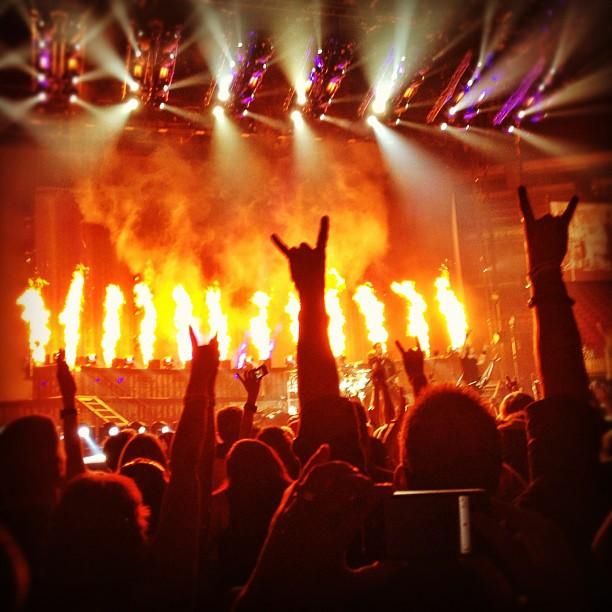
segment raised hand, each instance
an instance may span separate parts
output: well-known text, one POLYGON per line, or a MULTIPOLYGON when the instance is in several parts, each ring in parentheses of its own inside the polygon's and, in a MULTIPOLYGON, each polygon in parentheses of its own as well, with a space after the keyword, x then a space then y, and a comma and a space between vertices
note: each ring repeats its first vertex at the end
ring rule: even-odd
POLYGON ((65 353, 64 349, 60 349, 57 355, 56 362, 57 371, 56 372, 57 379, 64 402, 65 405, 73 403, 76 393, 76 384, 73 376, 65 360, 65 353))
POLYGON ((200 346, 192 328, 189 328, 192 347, 192 353, 191 372, 187 390, 187 396, 205 396, 214 397, 214 389, 219 363, 219 354, 217 336, 212 338, 209 344, 200 346))
POLYGON ((400 342, 401 341, 396 341, 396 345, 402 357, 404 368, 409 379, 411 380, 419 376, 424 376, 424 354, 421 348, 419 340, 415 336, 415 347, 406 350, 400 342))
POLYGON ((240 381, 247 392, 247 404, 256 404, 259 395, 262 377, 258 377, 254 369, 248 369, 244 370, 243 374, 237 373, 236 376, 240 381))
POLYGON ((575 194, 569 202, 564 212, 558 216, 547 214, 539 219, 535 219, 525 186, 520 186, 518 190, 519 202, 524 224, 530 273, 532 277, 543 270, 559 268, 567 252, 568 240, 568 228, 577 206, 579 199, 575 194))
POLYGON ((326 248, 329 232, 329 217, 325 216, 321 218, 319 231, 316 244, 314 248, 303 242, 297 247, 289 247, 278 235, 274 234, 270 237, 281 253, 285 255, 289 261, 291 276, 296 287, 300 293, 315 290, 323 291, 325 284, 325 264, 326 248))

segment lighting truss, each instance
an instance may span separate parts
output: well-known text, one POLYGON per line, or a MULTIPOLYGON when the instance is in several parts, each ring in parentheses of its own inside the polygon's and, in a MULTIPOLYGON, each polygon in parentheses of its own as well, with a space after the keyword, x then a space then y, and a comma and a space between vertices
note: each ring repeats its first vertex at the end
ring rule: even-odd
POLYGON ((130 79, 124 83, 123 97, 135 96, 145 105, 159 106, 167 102, 174 74, 178 54, 181 29, 177 27, 171 30, 165 29, 161 21, 152 21, 136 29, 135 36, 136 43, 135 48, 128 43, 126 64, 130 79))
POLYGON ((33 88, 39 95, 41 101, 65 103, 71 100, 80 93, 80 78, 84 68, 84 50, 83 46, 84 28, 80 20, 62 11, 52 11, 49 17, 44 17, 38 10, 34 9, 30 13, 31 49, 31 58, 33 69, 33 88))

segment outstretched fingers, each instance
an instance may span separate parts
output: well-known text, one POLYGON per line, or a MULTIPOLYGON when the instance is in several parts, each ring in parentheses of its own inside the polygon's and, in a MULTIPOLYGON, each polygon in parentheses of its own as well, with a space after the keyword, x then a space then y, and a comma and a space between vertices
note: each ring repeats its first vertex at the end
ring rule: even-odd
POLYGON ((189 332, 191 343, 192 348, 192 352, 195 352, 199 345, 198 344, 198 340, 194 331, 192 327, 190 325, 189 327, 189 332))
POLYGON ((518 189, 519 204, 524 221, 527 225, 533 223, 534 219, 533 211, 528 197, 527 191, 525 187, 521 185, 518 189))
POLYGON ((396 340, 395 342, 396 346, 400 352, 402 356, 406 353, 406 351, 403 346, 399 340, 396 340))
POLYGON ((271 239, 277 248, 281 253, 287 257, 289 257, 290 251, 289 247, 286 244, 277 234, 272 234, 271 239))
POLYGON ((327 245, 329 233, 329 216, 323 216, 320 222, 320 226, 316 245, 316 249, 320 251, 324 251, 327 245))
POLYGON ((579 200, 578 196, 574 195, 569 202, 567 207, 562 215, 562 219, 569 225, 570 222, 574 214, 578 204, 579 200))

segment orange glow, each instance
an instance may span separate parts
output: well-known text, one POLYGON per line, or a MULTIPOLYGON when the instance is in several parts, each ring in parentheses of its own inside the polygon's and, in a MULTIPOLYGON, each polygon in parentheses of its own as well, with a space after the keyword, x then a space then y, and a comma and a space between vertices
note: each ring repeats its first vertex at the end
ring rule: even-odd
POLYGON ((427 355, 430 355, 429 326, 425 318, 424 314, 427 309, 427 305, 422 295, 417 292, 414 281, 407 280, 400 282, 392 282, 391 287, 392 291, 406 299, 408 304, 406 335, 409 337, 414 337, 418 338, 422 351, 427 355))
POLYGON ((228 330, 228 318, 223 312, 221 302, 221 289, 216 285, 207 289, 205 295, 205 299, 208 310, 208 324, 211 337, 216 335, 218 339, 220 359, 226 361, 229 357, 229 352, 231 339, 228 330))
POLYGON ((116 355, 116 347, 121 335, 121 308, 125 302, 124 296, 119 286, 114 284, 109 284, 106 289, 104 308, 105 313, 103 324, 102 352, 104 361, 107 367, 111 366, 112 362, 116 355))
POLYGON ((285 308, 285 312, 289 317, 290 321, 289 328, 293 341, 297 344, 299 332, 299 314, 301 307, 300 302, 297 296, 294 292, 290 292, 288 302, 285 308))
POLYGON ((365 283, 358 287, 353 297, 358 306, 360 311, 364 317, 369 341, 374 344, 380 343, 384 352, 386 350, 386 345, 388 338, 388 333, 385 327, 385 318, 384 305, 376 296, 373 288, 370 283, 365 283))
POLYGON ((193 306, 190 297, 185 289, 182 285, 178 285, 173 289, 172 296, 175 302, 174 321, 176 333, 177 350, 179 359, 183 364, 192 359, 192 351, 191 340, 189 332, 189 326, 196 328, 197 324, 193 315, 193 306))
POLYGON ((329 288, 325 290, 325 305, 327 313, 329 317, 328 330, 328 335, 331 349, 334 356, 339 357, 345 355, 346 351, 346 338, 344 330, 346 319, 341 306, 340 295, 345 288, 345 281, 334 268, 329 270, 328 277, 328 283, 329 288))
POLYGON ((435 280, 436 296, 441 314, 444 316, 450 340, 450 345, 452 349, 459 349, 464 345, 466 338, 468 328, 465 311, 463 304, 459 301, 451 287, 448 270, 444 268, 441 272, 440 276, 435 280))
POLYGON ((77 71, 79 67, 79 62, 77 58, 75 57, 70 57, 67 62, 67 69, 70 71, 77 71))
POLYGON ((159 71, 159 78, 161 79, 165 79, 168 77, 169 73, 169 68, 166 66, 162 66, 159 71))
POLYGON ((157 313, 153 300, 153 296, 150 287, 144 282, 139 282, 134 287, 134 299, 136 307, 142 310, 142 315, 138 338, 138 342, 143 362, 146 367, 153 358, 156 337, 157 313))
POLYGON ((50 312, 46 309, 43 297, 41 291, 42 281, 31 280, 29 288, 24 291, 15 302, 23 308, 21 318, 27 323, 29 331, 29 347, 32 361, 36 364, 43 364, 45 360, 45 349, 50 339, 51 333, 48 325, 50 317, 50 312))
POLYGON ((66 364, 70 367, 74 367, 76 360, 78 346, 80 338, 80 333, 81 315, 83 303, 83 293, 85 278, 85 266, 79 264, 73 273, 64 308, 59 317, 59 322, 64 328, 64 344, 66 364))
POLYGON ((271 333, 268 320, 269 316, 268 308, 270 301, 270 296, 261 291, 257 291, 250 300, 259 310, 258 314, 250 320, 250 332, 251 342, 258 354, 258 359, 262 361, 268 359, 271 354, 271 333))
POLYGON ((143 73, 143 65, 139 63, 134 65, 133 70, 133 76, 137 78, 138 78, 142 77, 143 73))

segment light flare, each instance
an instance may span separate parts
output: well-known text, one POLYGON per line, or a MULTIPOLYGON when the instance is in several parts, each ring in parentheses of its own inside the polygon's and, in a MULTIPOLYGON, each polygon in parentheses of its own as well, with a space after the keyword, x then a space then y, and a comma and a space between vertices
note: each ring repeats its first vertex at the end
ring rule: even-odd
POLYGON ((346 337, 344 328, 346 323, 346 318, 342 309, 340 295, 346 286, 344 280, 335 269, 330 269, 328 276, 329 283, 334 285, 326 289, 325 294, 325 306, 329 318, 328 327, 328 335, 331 349, 334 356, 339 357, 346 354, 346 337))
POLYGON ((294 292, 290 292, 287 304, 285 307, 285 312, 289 317, 290 321, 289 328, 293 341, 297 344, 299 333, 299 314, 301 307, 299 299, 294 292))
POLYGON ((226 361, 229 357, 229 352, 231 340, 228 329, 228 318, 223 312, 221 302, 221 290, 216 284, 205 291, 205 300, 208 311, 208 324, 211 336, 217 335, 220 359, 226 361))
POLYGON ((138 337, 138 342, 143 362, 146 367, 153 358, 156 338, 157 316, 157 311, 153 299, 153 295, 149 285, 144 282, 139 282, 134 287, 134 300, 135 304, 142 312, 138 337))
POLYGON ((258 359, 262 361, 270 358, 271 352, 271 333, 269 325, 269 310, 270 296, 262 291, 256 291, 251 299, 251 303, 255 305, 259 310, 258 314, 250 320, 250 333, 251 341, 256 350, 258 355, 258 359))
POLYGON ((109 284, 106 288, 104 307, 103 334, 102 343, 102 352, 104 361, 107 367, 111 367, 113 360, 116 355, 116 348, 121 335, 121 308, 125 303, 125 299, 121 288, 115 284, 109 284))
POLYGON ((45 363, 46 347, 50 340, 51 332, 48 325, 50 317, 50 313, 47 309, 45 305, 41 290, 42 281, 38 280, 31 280, 29 288, 24 291, 15 302, 23 308, 21 318, 27 323, 29 332, 29 347, 32 361, 38 365, 45 363))
POLYGON ((445 319, 450 341, 451 348, 455 350, 460 349, 465 344, 468 328, 464 305, 459 300, 451 287, 448 270, 443 269, 439 277, 435 280, 434 284, 436 288, 436 300, 438 301, 439 309, 445 319))
POLYGON ((384 303, 377 298, 371 283, 365 283, 358 286, 353 298, 358 306, 360 311, 364 317, 369 341, 373 343, 380 343, 384 352, 386 352, 388 336, 388 333, 385 327, 385 311, 384 303))
POLYGON ((418 338, 422 350, 425 355, 430 355, 429 326, 425 318, 425 313, 427 309, 427 305, 422 295, 416 291, 416 286, 414 281, 407 280, 400 282, 394 281, 391 285, 392 291, 398 295, 406 299, 408 305, 406 335, 409 337, 414 337, 418 338))
POLYGON ((172 294, 175 303, 174 322, 176 333, 177 350, 179 359, 183 364, 191 360, 192 356, 192 348, 189 327, 197 327, 193 314, 193 306, 189 295, 183 286, 179 284, 174 287, 172 294))
POLYGON ((63 311, 59 315, 59 322, 64 328, 64 338, 65 360, 69 367, 74 367, 76 360, 78 346, 80 338, 80 332, 81 316, 83 304, 83 293, 86 267, 79 263, 74 271, 63 311))

